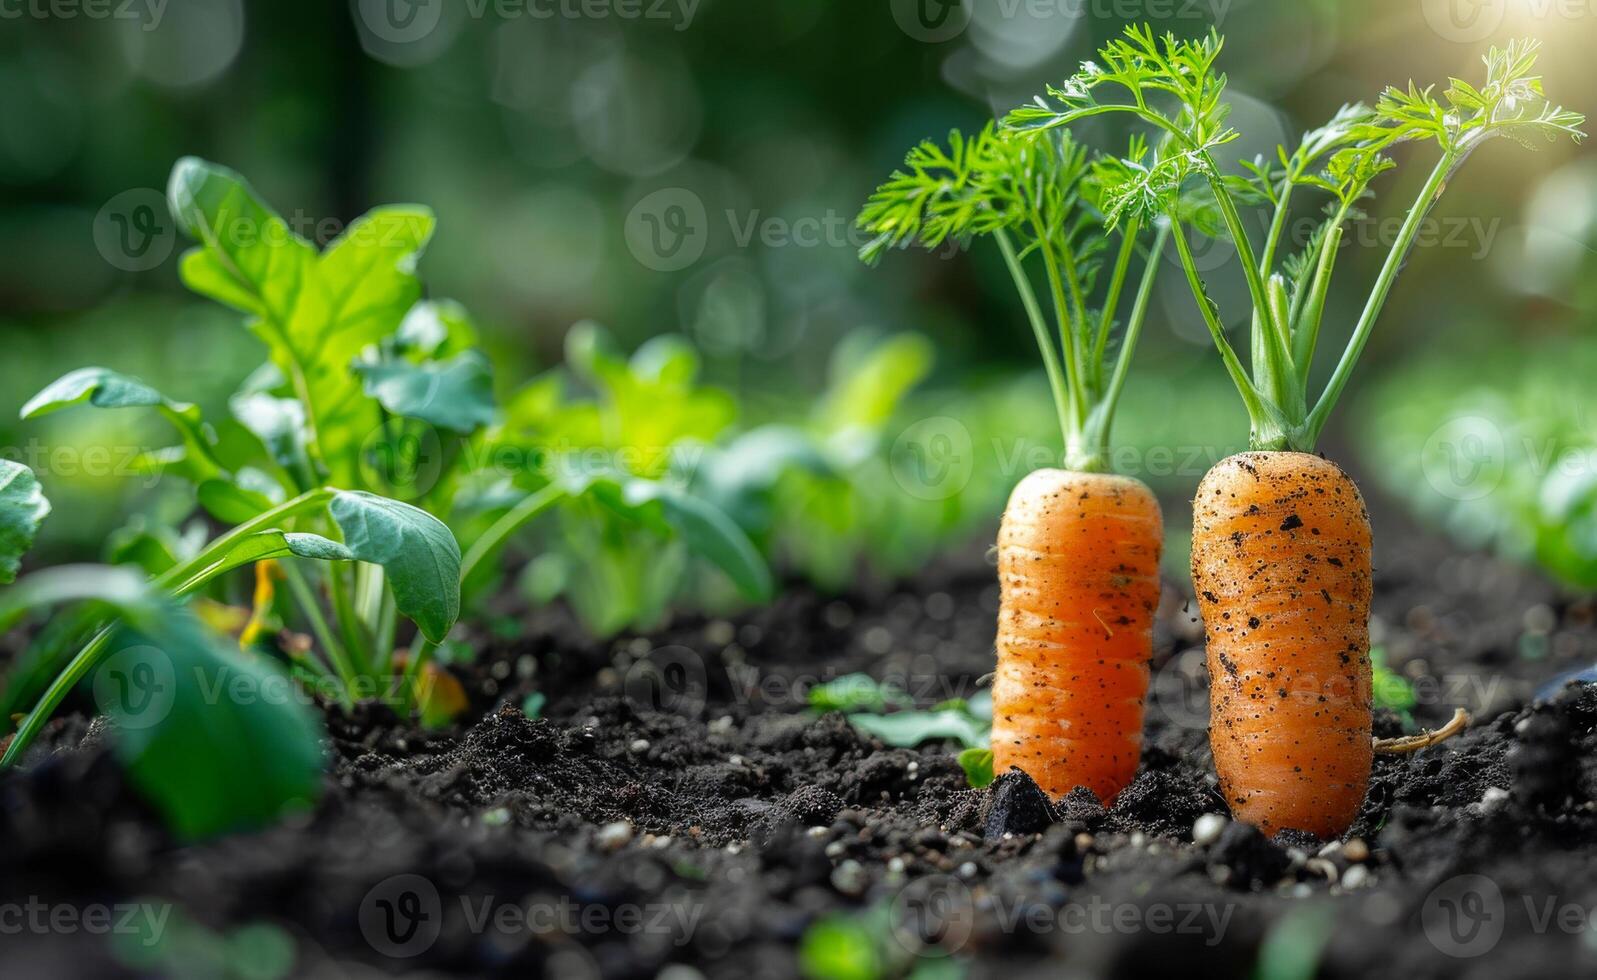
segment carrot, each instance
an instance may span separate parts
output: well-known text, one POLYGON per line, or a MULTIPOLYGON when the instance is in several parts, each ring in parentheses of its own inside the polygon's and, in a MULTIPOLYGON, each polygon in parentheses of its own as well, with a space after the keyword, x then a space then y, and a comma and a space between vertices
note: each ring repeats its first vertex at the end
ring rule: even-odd
POLYGON ((1130 782, 1140 761, 1153 617, 1160 597, 1159 562, 1164 533, 1158 501, 1142 482, 1126 477, 1046 469, 1030 473, 1013 491, 997 538, 1001 595, 997 640, 998 665, 992 688, 994 708, 992 738, 995 772, 1017 766, 1029 773, 1046 792, 1057 797, 1083 785, 1107 802, 1130 782))
POLYGON ((1158 602, 1162 519, 1152 491, 1135 479, 1109 474, 1109 429, 1142 326, 1169 222, 1131 220, 1120 226, 1117 244, 1089 199, 1096 199, 1095 163, 1066 133, 1040 140, 1010 138, 990 126, 970 139, 954 132, 946 148, 927 141, 910 152, 903 169, 874 192, 858 223, 876 237, 862 252, 871 262, 890 246, 914 243, 930 248, 984 234, 994 239, 1011 274, 1039 347, 1064 438, 1064 469, 1041 469, 1020 480, 1009 501, 997 542, 1001 591, 993 701, 992 747, 996 772, 1016 765, 1056 797, 1084 785, 1106 802, 1128 785, 1139 763, 1153 614, 1158 602), (1117 351, 1110 352, 1117 310, 1144 228, 1158 228, 1117 351), (1048 324, 1024 263, 1028 258, 1043 271, 1055 321, 1048 324))
POLYGON ((1207 636, 1211 694, 1210 741, 1221 786, 1235 815, 1268 831, 1293 828, 1335 837, 1348 828, 1366 793, 1372 753, 1367 621, 1371 597, 1371 529, 1358 489, 1337 466, 1311 453, 1352 373, 1426 216, 1460 166, 1482 142, 1497 136, 1581 137, 1584 117, 1547 101, 1534 70, 1538 45, 1519 40, 1485 55, 1487 80, 1479 88, 1457 80, 1438 96, 1432 87, 1387 88, 1374 108, 1348 106, 1292 147, 1256 159, 1244 179, 1222 169, 1212 153, 1239 135, 1227 128, 1226 78, 1216 67, 1224 42, 1216 32, 1197 40, 1158 38, 1145 26, 1130 28, 1066 84, 1006 118, 1011 132, 1040 136, 1089 117, 1124 112, 1160 131, 1156 150, 1144 143, 1128 158, 1097 166, 1109 223, 1163 217, 1172 223, 1177 253, 1200 314, 1249 414, 1251 452, 1225 459, 1204 478, 1194 503, 1193 577, 1207 636), (1340 357, 1316 399, 1309 398, 1313 361, 1343 231, 1379 175, 1397 165, 1388 154, 1396 145, 1430 141, 1441 153, 1400 228, 1340 357), (1187 228, 1222 229, 1234 249, 1252 304, 1249 366, 1243 367, 1192 255, 1187 228), (1328 217, 1297 255, 1276 261, 1295 194, 1328 192, 1328 217), (1260 251, 1242 209, 1262 201, 1273 211, 1260 251), (1173 113, 1146 95, 1174 96, 1173 113))
POLYGON ((1317 456, 1292 452, 1251 452, 1230 457, 1208 471, 1194 501, 1192 579, 1206 631, 1211 693, 1210 740, 1222 793, 1236 817, 1271 833, 1289 827, 1333 838, 1351 823, 1364 797, 1371 766, 1371 671, 1367 622, 1371 598, 1371 529, 1363 499, 1355 485, 1337 465, 1317 456))

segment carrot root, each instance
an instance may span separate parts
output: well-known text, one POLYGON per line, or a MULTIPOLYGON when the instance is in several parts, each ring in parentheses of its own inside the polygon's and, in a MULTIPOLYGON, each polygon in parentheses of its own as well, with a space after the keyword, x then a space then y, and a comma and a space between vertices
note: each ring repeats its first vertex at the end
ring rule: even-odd
POLYGON ((1026 476, 1011 495, 1000 530, 998 551, 1001 594, 997 641, 998 664, 993 683, 994 722, 992 732, 995 772, 1018 766, 1055 798, 1084 785, 1107 803, 1131 781, 1140 762, 1144 705, 1149 681, 1152 623, 1160 592, 1159 561, 1163 533, 1158 501, 1141 481, 1119 476, 1041 469, 1026 476))
POLYGON ((1433 731, 1423 732, 1416 735, 1384 739, 1377 738, 1372 741, 1372 749, 1375 754, 1385 755, 1406 754, 1436 745, 1464 731, 1471 719, 1467 711, 1461 708, 1456 708, 1453 716, 1446 725, 1433 731))
POLYGON ((1250 451, 1221 461, 1205 476, 1194 503, 1193 578, 1206 633, 1211 692, 1210 740, 1221 790, 1236 817, 1270 833, 1289 828, 1335 838, 1351 824, 1366 794, 1372 759, 1372 721, 1368 621, 1371 592, 1371 530, 1363 500, 1353 482, 1334 463, 1306 453, 1250 451))

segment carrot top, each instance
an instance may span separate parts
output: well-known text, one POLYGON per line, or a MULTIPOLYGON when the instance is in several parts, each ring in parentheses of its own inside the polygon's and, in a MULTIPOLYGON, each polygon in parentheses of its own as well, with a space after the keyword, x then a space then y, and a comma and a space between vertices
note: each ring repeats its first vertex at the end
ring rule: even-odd
POLYGON ((903 166, 873 193, 856 221, 860 228, 875 236, 860 252, 865 262, 874 263, 891 247, 966 245, 979 234, 993 238, 1005 259, 1039 346, 1065 439, 1065 467, 1086 473, 1109 469, 1109 430, 1145 318, 1159 256, 1170 227, 1160 216, 1128 215, 1115 233, 1106 228, 1096 165, 1063 128, 1036 139, 1017 139, 990 123, 974 136, 952 131, 946 147, 927 140, 910 151, 903 166), (1129 317, 1124 324, 1112 365, 1110 347, 1131 264, 1148 228, 1157 228, 1129 317), (1049 325, 1028 274, 1027 261, 1040 262, 1051 301, 1053 325, 1049 325))
POLYGON ((1475 148, 1494 136, 1583 139, 1584 116, 1548 102, 1534 70, 1539 43, 1520 39, 1484 56, 1488 77, 1480 89, 1455 77, 1439 97, 1432 87, 1387 88, 1374 107, 1346 105, 1326 125, 1305 134, 1297 146, 1244 164, 1245 174, 1225 173, 1213 153, 1240 135, 1226 123, 1230 107, 1223 97, 1227 77, 1215 69, 1224 41, 1216 31, 1196 41, 1155 36, 1150 27, 1133 27, 1100 51, 1101 64, 1087 61, 1074 77, 1006 117, 1005 126, 1018 137, 1039 138, 1091 116, 1128 113, 1160 134, 1158 147, 1095 167, 1108 227, 1164 215, 1172 222, 1179 257, 1203 318, 1250 415, 1252 448, 1311 451, 1346 384, 1428 212, 1440 197, 1449 179, 1475 148), (1440 156, 1401 226, 1339 360, 1317 399, 1310 399, 1310 372, 1342 232, 1376 177, 1398 165, 1387 153, 1398 143, 1435 141, 1440 156), (1236 248, 1252 301, 1249 370, 1240 362, 1194 261, 1184 229, 1189 225, 1202 233, 1227 236, 1236 248), (1326 219, 1301 251, 1278 261, 1278 251, 1294 193, 1301 188, 1330 195, 1326 219), (1241 210, 1258 204, 1274 211, 1260 250, 1254 250, 1241 210))

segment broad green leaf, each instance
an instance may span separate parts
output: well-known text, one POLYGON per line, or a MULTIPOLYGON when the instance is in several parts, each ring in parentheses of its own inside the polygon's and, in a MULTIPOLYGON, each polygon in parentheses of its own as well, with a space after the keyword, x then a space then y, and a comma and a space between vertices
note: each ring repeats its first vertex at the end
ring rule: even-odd
POLYGON ((21 410, 21 419, 33 419, 66 408, 87 403, 100 408, 132 407, 166 407, 180 413, 194 412, 194 406, 170 401, 158 391, 138 380, 108 369, 99 367, 85 367, 68 373, 46 387, 26 403, 21 410))
POLYGON ((277 214, 260 202, 247 182, 232 170, 187 156, 176 163, 168 182, 168 201, 175 220, 201 245, 184 254, 179 269, 184 282, 193 290, 264 321, 270 330, 280 332, 297 319, 309 296, 317 256, 314 246, 296 234, 277 214))
POLYGON ((814 710, 823 712, 836 711, 847 713, 862 711, 882 712, 890 707, 911 705, 912 701, 904 692, 895 686, 877 681, 865 674, 856 673, 846 675, 813 687, 808 692, 808 704, 814 710))
POLYGON ((217 475, 223 470, 216 458, 210 435, 206 432, 197 406, 172 400, 139 380, 102 367, 87 367, 70 372, 40 391, 23 406, 20 414, 22 419, 35 419, 70 407, 85 405, 100 408, 154 407, 179 431, 184 443, 179 456, 170 456, 161 462, 161 472, 173 472, 173 467, 180 462, 184 469, 183 475, 201 479, 217 475))
POLYGON ((359 475, 358 448, 378 425, 377 413, 349 368, 361 350, 393 334, 421 292, 413 267, 432 234, 434 219, 426 208, 378 208, 355 222, 320 255, 256 197, 246 182, 229 169, 187 157, 174 168, 168 192, 173 214, 201 245, 185 255, 180 270, 186 285, 252 316, 251 328, 263 339, 290 392, 304 402, 310 449, 326 463, 332 483, 351 486, 359 475))
POLYGON ((656 500, 660 503, 664 519, 682 538, 692 553, 710 562, 727 575, 746 599, 758 602, 767 601, 775 590, 769 568, 745 533, 724 513, 711 504, 679 488, 658 481, 632 480, 625 487, 628 503, 641 504, 656 500))
POLYGON ((199 504, 222 524, 239 524, 253 519, 271 508, 274 503, 267 495, 224 480, 207 480, 198 485, 196 493, 199 504))
POLYGON ((241 656, 228 650, 189 615, 174 608, 157 618, 140 617, 137 626, 120 632, 116 648, 91 676, 96 700, 116 728, 115 748, 133 784, 161 810, 178 836, 193 839, 270 824, 288 812, 309 807, 321 794, 325 761, 321 745, 324 732, 314 713, 299 699, 289 679, 263 658, 241 656))
POLYGON ((143 575, 133 568, 96 565, 63 565, 32 573, 0 592, 0 631, 8 629, 30 610, 81 601, 100 601, 121 608, 135 607, 147 600, 150 592, 143 575))
POLYGON ((941 740, 954 740, 967 747, 981 747, 989 740, 989 729, 967 711, 955 709, 945 709, 934 711, 904 711, 891 714, 874 714, 858 713, 847 715, 849 722, 862 731, 875 736, 888 745, 899 747, 914 747, 926 741, 941 740))
POLYGON ((0 458, 0 585, 14 582, 20 567, 21 556, 32 546, 36 534, 51 508, 32 470, 18 462, 0 458))
POLYGON ((457 542, 448 528, 428 513, 410 505, 368 493, 343 490, 336 494, 329 508, 344 537, 344 544, 355 559, 384 566, 399 611, 415 622, 430 641, 441 643, 460 616, 460 552, 457 542))
POLYGON ((273 461, 291 472, 306 462, 306 448, 308 437, 304 407, 298 400, 279 397, 264 393, 248 393, 235 396, 229 403, 234 418, 259 440, 273 461))
POLYGON ((835 435, 857 430, 875 433, 888 422, 910 390, 924 379, 932 367, 934 349, 926 338, 917 334, 902 333, 877 342, 867 334, 854 334, 839 346, 833 357, 831 386, 819 409, 819 423, 824 433, 835 435))
POLYGON ((991 749, 974 747, 965 749, 958 754, 957 761, 965 772, 969 783, 974 788, 984 788, 994 781, 994 754, 991 749))
POLYGON ((364 380, 366 393, 377 400, 394 415, 421 420, 450 431, 466 434, 493 422, 495 408, 491 374, 485 358, 475 351, 466 351, 447 361, 416 364, 401 359, 359 364, 355 367, 364 380))
POLYGON ((413 305, 402 321, 394 338, 399 352, 434 358, 443 358, 475 348, 477 344, 478 332, 469 314, 461 304, 451 300, 424 300, 413 305))

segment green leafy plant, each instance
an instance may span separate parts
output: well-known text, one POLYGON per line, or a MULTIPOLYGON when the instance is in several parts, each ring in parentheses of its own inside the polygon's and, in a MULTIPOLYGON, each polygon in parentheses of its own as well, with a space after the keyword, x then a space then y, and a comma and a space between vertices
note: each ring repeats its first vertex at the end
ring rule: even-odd
POLYGON ((1420 517, 1470 548, 1489 548, 1515 560, 1536 564, 1570 588, 1597 589, 1597 420, 1584 393, 1592 371, 1597 370, 1597 344, 1572 338, 1526 345, 1478 345, 1429 359, 1423 367, 1395 369, 1373 385, 1358 427, 1358 448, 1389 493, 1404 501, 1420 517), (1479 364, 1494 364, 1492 384, 1481 383, 1479 364))
MULTIPOLYGON (((293 699, 271 697, 272 690, 284 691, 289 680, 264 658, 241 656, 162 589, 131 569, 106 566, 65 566, 34 572, 0 590, 0 630, 10 629, 30 613, 70 606, 68 633, 102 625, 89 647, 58 674, 44 669, 39 646, 31 647, 0 693, 7 710, 47 683, 39 705, 8 742, 3 762, 10 764, 20 756, 52 706, 91 674, 97 705, 109 715, 115 751, 133 783, 162 811, 178 835, 193 838, 270 822, 288 809, 306 806, 321 794, 323 730, 315 715, 293 699), (249 697, 230 697, 243 689, 249 697)), ((3 460, 0 479, 27 492, 0 494, 0 527, 8 528, 5 557, 13 562, 21 553, 14 542, 31 539, 49 508, 25 467, 3 460)))
MULTIPOLYGON (((427 642, 442 642, 459 616, 461 554, 452 532, 433 514, 382 492, 429 497, 438 488, 396 478, 380 461, 399 452, 413 423, 477 429, 493 407, 476 357, 467 350, 440 362, 432 357, 469 341, 452 308, 417 303, 421 288, 413 269, 434 228, 431 213, 421 208, 380 208, 362 217, 320 253, 258 199, 240 176, 191 157, 175 165, 168 192, 173 215, 199 244, 181 258, 181 275, 190 288, 247 314, 249 328, 267 347, 269 359, 232 401, 232 420, 213 427, 196 406, 170 398, 138 380, 101 367, 76 370, 46 387, 22 407, 25 420, 76 407, 153 409, 177 431, 179 445, 145 456, 144 465, 192 484, 194 504, 230 529, 180 557, 142 546, 123 553, 154 568, 151 590, 171 602, 197 596, 228 573, 249 565, 279 573, 288 586, 287 598, 317 640, 315 649, 287 648, 295 674, 344 704, 386 692, 416 703, 418 657, 412 657, 405 687, 397 686, 398 620, 409 619, 427 642)), ((120 616, 105 616, 74 658, 41 653, 35 672, 58 677, 24 718, 1 765, 14 761, 75 682, 102 663, 125 624, 120 616)), ((272 608, 285 598, 264 587, 256 597, 272 608)))
POLYGON ((809 708, 817 712, 836 711, 845 714, 852 725, 892 746, 910 748, 929 741, 952 740, 966 747, 981 747, 987 745, 991 723, 991 701, 986 694, 971 702, 956 698, 941 702, 926 710, 914 709, 914 699, 896 685, 876 680, 864 674, 849 674, 810 688, 808 695, 809 708))
MULTIPOLYGON (((1030 138, 1017 138, 991 124, 972 137, 953 131, 946 147, 927 140, 910 151, 903 166, 873 193, 856 220, 860 228, 875 237, 860 251, 864 261, 875 263, 888 248, 918 245, 932 250, 950 241, 965 245, 978 236, 991 237, 999 248, 1027 314, 1044 363, 1065 440, 1064 466, 1078 472, 1101 472, 1109 467, 1109 433, 1146 315, 1151 289, 1168 228, 1152 214, 1119 222, 1119 243, 1099 215, 1108 204, 1103 171, 1065 130, 1056 127, 1030 138), (1118 351, 1110 354, 1133 257, 1142 245, 1143 231, 1159 224, 1132 308, 1118 336, 1118 351), (1034 258, 1042 266, 1052 309, 1052 326, 1042 310, 1025 263, 1034 258)), ((1140 156, 1145 147, 1135 143, 1132 155, 1140 156)))
POLYGON ((698 384, 699 358, 686 341, 674 336, 655 337, 627 359, 616 353, 608 334, 593 323, 581 323, 567 334, 565 368, 536 379, 507 402, 505 423, 490 438, 512 445, 534 447, 537 463, 511 483, 515 494, 524 496, 470 543, 464 563, 468 581, 523 527, 544 516, 538 554, 525 576, 536 599, 565 595, 589 628, 600 635, 656 624, 672 600, 683 594, 693 558, 717 568, 747 601, 763 601, 774 587, 766 562, 736 522, 694 486, 693 475, 709 446, 735 419, 737 405, 728 393, 698 384))
POLYGON ((1095 170, 1108 223, 1144 222, 1163 216, 1173 222, 1176 249, 1201 314, 1250 415, 1254 449, 1311 451, 1365 346, 1424 219, 1458 169, 1477 147, 1500 135, 1524 142, 1535 136, 1583 138, 1584 117, 1547 101, 1534 69, 1538 44, 1519 40, 1485 55, 1486 81, 1480 88, 1455 78, 1439 96, 1432 87, 1387 88, 1374 107, 1345 106, 1326 125, 1306 133, 1297 146, 1247 164, 1245 175, 1226 172, 1215 153, 1240 135, 1227 125, 1226 76, 1216 68, 1224 42, 1215 31, 1197 41, 1155 36, 1151 28, 1133 26, 1061 86, 1048 88, 1049 98, 1011 112, 1005 124, 1016 137, 1052 143, 1054 134, 1086 118, 1123 113, 1153 129, 1158 145, 1137 144, 1127 158, 1101 161, 1095 170), (1311 368, 1343 230, 1378 175, 1397 167, 1389 152, 1401 143, 1435 143, 1440 155, 1405 218, 1337 364, 1317 398, 1310 399, 1311 368), (1192 254, 1187 230, 1227 237, 1235 248, 1252 303, 1251 374, 1233 348, 1192 254), (1299 255, 1281 257, 1278 253, 1293 199, 1300 188, 1330 195, 1327 219, 1299 255), (1261 248, 1255 250, 1242 208, 1260 201, 1273 211, 1261 248))
POLYGON ((926 338, 908 333, 886 336, 862 329, 846 337, 832 353, 829 386, 803 417, 760 425, 708 450, 695 473, 695 487, 737 521, 771 562, 833 592, 846 589, 870 571, 891 578, 919 567, 970 522, 960 494, 917 496, 906 491, 896 459, 909 445, 889 446, 894 431, 914 442, 908 398, 932 368, 933 350, 926 338))

